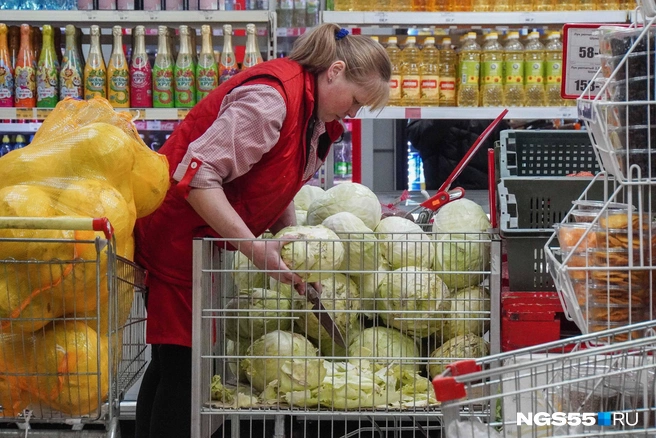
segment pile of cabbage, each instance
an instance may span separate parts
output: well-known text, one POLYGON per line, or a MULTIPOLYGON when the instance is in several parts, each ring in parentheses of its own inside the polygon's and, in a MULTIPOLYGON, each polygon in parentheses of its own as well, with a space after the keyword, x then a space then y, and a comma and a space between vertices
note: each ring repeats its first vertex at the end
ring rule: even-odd
POLYGON ((448 204, 436 214, 431 233, 409 220, 394 216, 381 218, 381 206, 375 194, 361 184, 343 183, 325 191, 316 187, 304 186, 295 199, 298 225, 281 230, 273 239, 282 239, 281 257, 285 263, 306 281, 321 287, 323 304, 346 340, 347 348, 338 347, 313 313, 312 305, 291 287, 256 269, 244 255, 237 253, 233 262, 234 297, 227 303, 224 330, 228 340, 226 381, 236 382, 231 388, 213 392, 221 396, 224 405, 237 406, 284 404, 300 407, 323 407, 336 410, 379 408, 417 408, 436 404, 430 382, 451 361, 489 355, 489 345, 483 338, 489 327, 490 299, 482 273, 489 270, 489 220, 479 205, 464 199, 448 204))

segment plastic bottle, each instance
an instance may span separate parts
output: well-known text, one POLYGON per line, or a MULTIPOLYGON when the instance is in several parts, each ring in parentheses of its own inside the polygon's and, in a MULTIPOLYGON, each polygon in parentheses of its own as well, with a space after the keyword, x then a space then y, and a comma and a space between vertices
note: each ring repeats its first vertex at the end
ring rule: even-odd
POLYGON ((597 10, 619 10, 620 8, 620 0, 597 0, 596 7, 597 10))
POLYGON ((421 51, 421 82, 420 86, 421 92, 421 106, 439 106, 439 77, 438 73, 439 63, 439 52, 435 45, 435 41, 434 37, 427 37, 424 41, 424 45, 421 51))
POLYGON ((448 10, 454 12, 468 12, 472 11, 472 0, 448 0, 448 10))
POLYGON ((561 106, 565 104, 564 100, 561 96, 562 70, 562 63, 563 47, 560 38, 560 32, 551 32, 548 37, 548 41, 546 47, 546 63, 545 82, 546 106, 561 106))
POLYGON ((533 0, 514 0, 513 9, 515 11, 519 11, 523 12, 532 11, 533 9, 533 0))
POLYGON ((306 27, 306 9, 307 5, 306 4, 306 0, 294 0, 293 19, 293 27, 306 27))
POLYGON ((30 30, 30 26, 26 24, 22 24, 20 32, 21 36, 20 45, 15 67, 15 107, 33 108, 36 104, 36 74, 33 57, 33 51, 31 47, 30 30))
POLYGON ((427 4, 426 0, 412 0, 411 3, 412 11, 415 12, 422 12, 427 10, 427 4))
POLYGON ((13 146, 10 139, 9 135, 4 135, 0 144, 0 157, 4 155, 5 155, 13 150, 13 146))
POLYGON ((196 70, 191 51, 190 43, 189 28, 185 25, 181 25, 179 30, 180 46, 177 59, 173 69, 174 85, 174 99, 176 108, 192 108, 195 104, 195 70, 196 70))
POLYGON ((503 47, 498 41, 498 36, 496 32, 492 32, 486 35, 484 47, 482 49, 482 72, 480 80, 481 84, 480 88, 481 100, 481 106, 487 107, 494 106, 503 106, 503 84, 503 47))
POLYGON ((203 25, 201 28, 202 43, 198 63, 196 67, 196 78, 197 82, 196 99, 197 102, 206 96, 218 86, 218 66, 214 57, 212 41, 212 29, 210 25, 203 25))
POLYGON ((392 5, 390 0, 376 0, 376 4, 375 9, 377 11, 391 11, 392 9, 392 5))
POLYGON ((255 65, 263 62, 257 39, 256 28, 255 24, 247 24, 246 29, 247 37, 244 60, 242 66, 242 70, 244 70, 255 65))
POLYGON ((594 10, 597 8, 596 1, 597 0, 577 0, 575 10, 594 10))
POLYGON ((472 11, 481 12, 487 12, 492 11, 493 6, 493 2, 490 0, 472 0, 472 11))
POLYGON ((134 33, 134 43, 132 57, 130 65, 130 97, 131 107, 136 108, 152 108, 152 70, 145 47, 145 30, 144 26, 136 26, 134 33))
POLYGON ((430 12, 447 12, 449 9, 449 4, 448 0, 427 0, 426 5, 426 10, 430 12))
POLYGON ((21 149, 27 146, 27 144, 23 135, 19 134, 18 136, 17 134, 15 141, 13 145, 12 150, 16 150, 21 149))
POLYGON ((492 11, 499 12, 505 12, 512 11, 513 9, 514 4, 514 0, 497 0, 493 3, 492 7, 492 11))
POLYGON ((84 99, 90 99, 96 96, 106 98, 107 96, 107 71, 100 44, 100 27, 93 24, 90 28, 90 36, 91 42, 84 70, 84 99))
POLYGON ((392 72, 390 80, 390 88, 389 105, 401 105, 401 100, 402 96, 401 92, 402 74, 402 63, 401 52, 397 44, 397 37, 389 37, 387 43, 386 49, 392 65, 392 72))
POLYGON ((152 72, 153 94, 153 108, 174 108, 173 89, 173 59, 169 50, 168 35, 168 27, 159 25, 158 28, 158 48, 152 72))
POLYGON ((504 50, 504 105, 509 106, 523 106, 525 99, 524 72, 525 67, 524 52, 524 48, 519 39, 519 33, 515 31, 508 33, 508 38, 504 50))
POLYGON ((121 26, 114 26, 112 30, 113 38, 113 47, 107 71, 108 95, 110 103, 114 108, 126 108, 130 106, 129 83, 129 71, 122 45, 122 30, 121 26))
POLYGON ((60 99, 62 100, 66 97, 83 99, 83 69, 76 39, 76 28, 72 25, 67 25, 65 33, 66 35, 66 46, 60 73, 60 99))
POLYGON ((228 24, 223 26, 224 43, 219 65, 219 85, 226 81, 239 72, 236 61, 232 45, 232 26, 228 24))
POLYGON ((406 44, 401 54, 403 60, 402 79, 401 91, 402 93, 402 104, 406 106, 417 106, 421 105, 421 89, 420 52, 416 45, 416 39, 413 35, 406 38, 406 44))
POLYGON ((555 0, 535 0, 533 10, 542 12, 547 11, 553 11, 554 9, 554 4, 555 0))
POLYGON ((479 106, 479 86, 481 47, 476 41, 476 33, 469 32, 466 39, 460 50, 460 79, 458 93, 457 103, 459 107, 475 107, 479 106))
POLYGON ((293 0, 278 0, 277 7, 278 26, 283 28, 292 27, 293 23, 294 5, 293 0))
POLYGON ((439 106, 456 106, 456 83, 457 57, 455 51, 451 48, 452 43, 450 38, 443 38, 439 58, 439 67, 438 71, 439 81, 439 106))
POLYGON ((528 41, 525 47, 526 58, 525 69, 525 106, 545 106, 544 68, 545 60, 545 49, 539 40, 539 32, 531 32, 528 37, 528 41))
POLYGON ((334 175, 336 179, 345 179, 351 176, 352 172, 352 153, 351 149, 352 147, 350 139, 350 132, 347 131, 340 142, 336 143, 333 147, 334 153, 334 175))
POLYGON ((0 107, 14 107, 14 82, 13 67, 8 46, 8 28, 5 23, 0 23, 0 107))
POLYGON ((319 16, 320 4, 319 0, 306 0, 306 27, 313 27, 319 24, 319 16))
POLYGON ((37 69, 37 107, 48 108, 54 108, 58 101, 59 65, 56 57, 53 38, 52 26, 48 25, 44 25, 42 34, 43 48, 41 51, 37 69))

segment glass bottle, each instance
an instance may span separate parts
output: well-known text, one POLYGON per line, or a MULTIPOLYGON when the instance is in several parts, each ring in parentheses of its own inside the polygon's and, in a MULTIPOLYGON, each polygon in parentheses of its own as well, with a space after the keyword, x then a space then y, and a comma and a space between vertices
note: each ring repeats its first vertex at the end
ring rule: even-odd
POLYGON ((214 57, 212 41, 212 29, 210 25, 203 25, 201 28, 202 43, 198 63, 196 67, 196 78, 197 82, 196 101, 200 101, 203 97, 207 96, 210 92, 218 86, 218 66, 214 57))
POLYGON ((50 108, 54 108, 58 102, 59 64, 55 52, 52 26, 48 25, 44 25, 42 35, 43 47, 41 51, 37 69, 37 107, 50 108))
POLYGON ((191 51, 189 29, 187 25, 181 25, 179 30, 180 42, 180 47, 176 61, 173 69, 174 85, 174 99, 176 108, 192 108, 195 104, 195 67, 191 51))
POLYGON ((219 66, 219 84, 223 83, 231 77, 238 73, 237 65, 232 45, 232 26, 228 24, 223 26, 224 44, 219 66))
POLYGON ((31 27, 26 24, 22 24, 20 30, 20 46, 17 57, 15 71, 15 107, 33 108, 36 104, 36 75, 33 58, 33 51, 31 45, 31 27))
POLYGON ((145 27, 140 25, 135 27, 134 38, 134 43, 130 68, 130 93, 131 107, 136 108, 148 108, 152 107, 152 72, 145 46, 145 27))
POLYGON ((77 98, 83 98, 83 68, 78 50, 77 40, 77 32, 75 26, 71 25, 67 25, 65 30, 66 38, 66 46, 60 74, 60 100, 66 97, 77 98))
POLYGON ((242 70, 244 70, 255 65, 264 62, 259 49, 256 32, 256 26, 253 24, 248 24, 246 28, 247 32, 247 39, 245 51, 244 62, 243 60, 242 70))
POLYGON ((17 61, 20 44, 20 27, 13 25, 8 27, 8 47, 12 68, 15 68, 17 61))
POLYGON ((13 69, 10 52, 8 46, 8 28, 6 24, 0 22, 0 107, 13 107, 14 103, 14 90, 13 69))
POLYGON ((113 47, 107 71, 108 94, 110 103, 114 108, 128 108, 130 104, 129 75, 129 71, 122 45, 122 30, 121 26, 114 26, 112 31, 113 35, 113 47))
POLYGON ((33 59, 35 63, 35 68, 37 67, 40 56, 41 50, 43 43, 43 38, 41 30, 38 26, 31 26, 31 34, 32 46, 34 54, 33 59))
POLYGON ((167 26, 158 26, 158 48, 152 72, 153 94, 153 107, 158 108, 174 108, 173 91, 173 59, 169 49, 169 42, 168 44, 169 34, 167 26))
POLYGON ((100 34, 100 27, 93 24, 90 28, 90 36, 91 42, 86 64, 84 70, 84 95, 85 99, 91 99, 96 96, 104 98, 107 98, 107 71, 100 44, 99 40, 100 34))

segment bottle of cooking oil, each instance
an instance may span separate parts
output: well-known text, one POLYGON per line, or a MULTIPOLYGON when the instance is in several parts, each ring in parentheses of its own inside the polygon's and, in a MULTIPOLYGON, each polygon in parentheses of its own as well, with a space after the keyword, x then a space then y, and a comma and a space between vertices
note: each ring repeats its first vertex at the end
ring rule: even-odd
POLYGON ((548 37, 548 41, 546 47, 546 72, 545 76, 546 96, 546 106, 560 106, 564 105, 564 100, 561 96, 562 59, 563 46, 560 40, 560 32, 551 32, 548 37))
POLYGON ((489 0, 472 0, 472 11, 481 12, 485 12, 492 11, 493 6, 493 2, 489 0))
POLYGON ((403 62, 401 90, 402 96, 402 105, 407 106, 419 106, 421 103, 421 92, 420 85, 421 81, 420 66, 420 52, 416 45, 416 39, 413 35, 406 38, 406 44, 404 48, 401 52, 403 62))
POLYGON ((388 38, 386 50, 390 59, 392 66, 392 71, 389 88, 390 88, 389 105, 401 105, 402 64, 401 51, 397 44, 397 37, 392 36, 388 38))
POLYGON ((555 0, 534 0, 533 6, 533 10, 538 11, 553 11, 554 9, 555 0))
POLYGON ((513 31, 508 34, 506 45, 504 47, 504 105, 509 106, 523 106, 525 99, 524 72, 525 67, 524 52, 524 47, 519 40, 519 32, 513 31))
POLYGON ((512 11, 513 9, 514 4, 514 0, 498 0, 493 4, 492 9, 492 11, 499 12, 505 12, 512 11))
POLYGON ((439 80, 438 70, 439 62, 439 52, 435 45, 435 37, 427 37, 424 41, 424 45, 421 51, 421 82, 420 86, 421 92, 421 104, 424 106, 439 106, 439 90, 438 86, 439 80))
POLYGON ((513 5, 513 11, 532 11, 533 9, 533 0, 514 0, 513 5))
POLYGON ((439 106, 456 106, 456 83, 457 57, 455 52, 451 46, 452 43, 450 38, 443 38, 439 58, 439 67, 438 71, 439 83, 439 106))
POLYGON ((448 0, 448 10, 454 12, 468 12, 472 11, 472 0, 448 0))
POLYGON ((498 34, 495 32, 490 32, 485 38, 481 59, 482 68, 480 92, 481 96, 481 106, 487 107, 492 106, 503 106, 503 48, 498 39, 498 34))
POLYGON ((599 10, 619 10, 620 8, 620 0, 597 0, 596 9, 599 10))
POLYGON ((480 67, 481 47, 476 41, 476 32, 469 32, 463 45, 460 50, 460 77, 457 104, 461 107, 475 107, 479 106, 479 85, 480 67))
POLYGON ((525 106, 545 106, 544 68, 545 60, 545 48, 539 40, 539 32, 531 32, 528 37, 528 41, 525 48, 526 59, 525 70, 525 106))

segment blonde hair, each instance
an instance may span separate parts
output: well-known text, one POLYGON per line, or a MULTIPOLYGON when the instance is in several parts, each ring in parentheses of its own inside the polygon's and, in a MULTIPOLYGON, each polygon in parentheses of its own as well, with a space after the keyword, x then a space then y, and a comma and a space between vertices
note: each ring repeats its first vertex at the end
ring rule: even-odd
POLYGON ((345 78, 363 88, 372 99, 365 104, 373 109, 379 109, 385 106, 389 97, 389 83, 391 76, 391 63, 386 51, 379 43, 366 36, 348 34, 338 40, 335 35, 341 28, 337 24, 326 23, 316 27, 299 38, 295 43, 289 58, 297 62, 307 69, 310 73, 319 74, 325 71, 336 61, 340 60, 345 63, 345 78), (371 80, 372 75, 377 75, 380 81, 371 80))

